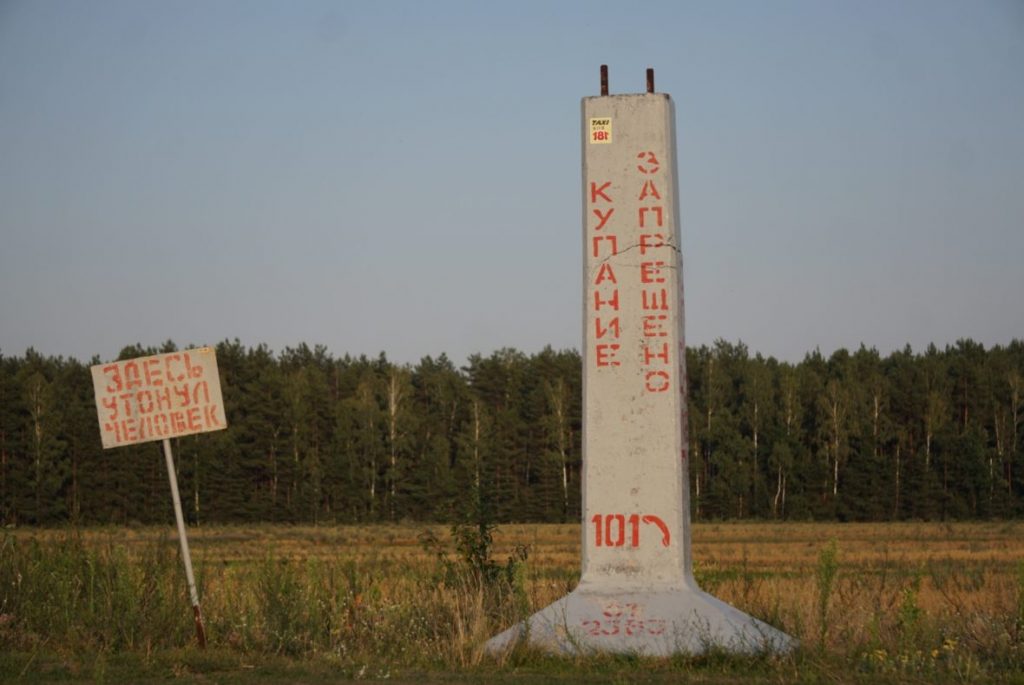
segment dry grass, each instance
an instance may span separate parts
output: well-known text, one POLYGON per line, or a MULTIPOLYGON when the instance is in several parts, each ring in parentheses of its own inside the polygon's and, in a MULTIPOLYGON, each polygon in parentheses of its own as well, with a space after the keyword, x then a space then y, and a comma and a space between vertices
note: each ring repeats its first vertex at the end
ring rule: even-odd
MULTIPOLYGON (((1024 523, 698 524, 693 528, 693 554, 701 586, 722 599, 801 638, 802 650, 787 659, 754 664, 755 673, 785 679, 807 673, 842 681, 852 674, 933 679, 1003 678, 1024 668, 1024 523), (835 546, 834 577, 829 576, 829 545, 835 546)), ((424 526, 376 525, 329 527, 242 526, 208 527, 189 531, 212 642, 236 654, 328 659, 348 675, 382 675, 392 669, 442 669, 454 672, 511 666, 491 663, 483 654, 482 643, 499 629, 567 593, 579 579, 579 525, 507 525, 495 537, 494 557, 502 562, 518 543, 530 546, 530 557, 514 586, 497 593, 475 581, 469 573, 454 574, 420 543, 424 526)), ((163 651, 189 642, 190 628, 172 531, 164 528, 65 530, 17 530, 8 533, 0 553, 0 649, 24 653, 60 644, 64 650, 163 651), (82 573, 113 579, 83 595, 82 573), (110 631, 103 622, 124 619, 133 631, 110 631), (161 600, 139 603, 134 596, 144 591, 161 600), (156 616, 161 633, 148 634, 145 627, 156 616), (85 616, 78 625, 67 614, 80 611, 85 616), (104 586, 111 599, 95 595, 104 586)), ((690 660, 657 667, 700 669, 703 662, 690 660)), ((442 541, 449 540, 446 527, 429 528, 442 541)))
MULTIPOLYGON (((893 560, 913 564, 943 559, 968 563, 1003 563, 1011 565, 1024 558, 1024 522, 979 523, 883 523, 861 524, 812 523, 748 523, 694 524, 692 532, 693 557, 700 565, 731 566, 744 565, 776 571, 811 569, 817 562, 819 550, 830 540, 836 540, 847 564, 870 565, 893 560)), ((260 560, 268 554, 295 559, 351 557, 363 559, 378 557, 423 563, 431 556, 419 543, 422 532, 429 529, 443 539, 449 534, 446 525, 377 524, 354 526, 282 526, 276 525, 212 526, 189 529, 189 538, 194 557, 208 562, 233 563, 260 560)), ((495 536, 495 555, 508 554, 515 544, 528 544, 533 567, 579 567, 580 533, 579 524, 510 524, 501 526, 495 536)), ((98 543, 114 542, 130 548, 144 546, 175 532, 169 527, 96 527, 81 530, 86 540, 98 543)), ((22 529, 9 530, 7 534, 15 539, 62 540, 68 529, 22 529)))

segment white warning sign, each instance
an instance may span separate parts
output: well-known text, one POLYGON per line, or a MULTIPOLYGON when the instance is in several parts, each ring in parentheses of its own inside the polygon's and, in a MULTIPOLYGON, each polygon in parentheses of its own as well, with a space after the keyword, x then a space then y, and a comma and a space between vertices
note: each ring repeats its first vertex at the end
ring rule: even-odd
POLYGON ((212 348, 206 347, 91 366, 91 370, 103 448, 109 448, 224 429, 226 424, 215 352, 212 348))

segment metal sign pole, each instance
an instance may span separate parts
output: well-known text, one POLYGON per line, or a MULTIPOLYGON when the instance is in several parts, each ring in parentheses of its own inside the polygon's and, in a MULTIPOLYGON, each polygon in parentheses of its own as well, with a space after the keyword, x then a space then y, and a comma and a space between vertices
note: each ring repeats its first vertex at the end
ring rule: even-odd
POLYGON ((162 440, 191 603, 193 608, 198 644, 202 649, 207 645, 185 528, 170 438, 221 430, 227 427, 214 348, 203 347, 93 365, 90 369, 93 385, 103 449, 162 440))
POLYGON ((167 467, 182 554, 191 604, 193 609, 198 645, 202 648, 206 648, 206 639, 197 589, 194 577, 190 553, 187 538, 173 457, 169 439, 163 439, 163 450, 167 467))

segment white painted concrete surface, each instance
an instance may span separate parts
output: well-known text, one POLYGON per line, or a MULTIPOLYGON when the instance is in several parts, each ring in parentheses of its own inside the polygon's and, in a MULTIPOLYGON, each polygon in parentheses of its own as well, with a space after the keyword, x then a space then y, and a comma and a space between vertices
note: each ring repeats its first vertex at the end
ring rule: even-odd
POLYGON ((668 94, 651 94, 587 97, 582 101, 584 273, 584 370, 582 576, 578 588, 564 598, 488 641, 487 648, 496 653, 522 640, 559 652, 607 651, 655 655, 699 653, 713 647, 742 652, 790 649, 792 638, 701 591, 693 578, 690 543, 683 294, 675 154, 674 107, 668 94))

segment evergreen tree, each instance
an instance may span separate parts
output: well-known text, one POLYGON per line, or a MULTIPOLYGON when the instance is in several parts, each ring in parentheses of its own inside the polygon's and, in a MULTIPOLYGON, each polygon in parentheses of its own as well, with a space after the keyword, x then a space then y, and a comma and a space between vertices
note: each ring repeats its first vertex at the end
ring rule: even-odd
POLYGON ((61 437, 64 427, 59 405, 61 390, 55 379, 62 360, 47 360, 31 349, 27 352, 25 363, 21 370, 19 381, 23 394, 23 405, 27 413, 26 422, 22 425, 28 433, 24 443, 27 447, 27 460, 22 464, 28 471, 26 480, 29 485, 29 500, 26 507, 27 519, 30 523, 42 524, 58 522, 67 513, 64 497, 64 488, 68 479, 68 462, 65 451, 66 443, 61 437))
POLYGON ((746 432, 750 440, 750 470, 749 515, 756 517, 762 516, 768 508, 767 491, 763 469, 766 464, 766 456, 771 448, 766 442, 769 430, 775 418, 772 375, 777 365, 774 359, 766 360, 760 355, 748 360, 742 379, 742 411, 746 432))
POLYGON ((20 453, 19 437, 22 399, 16 376, 22 364, 18 359, 7 357, 0 353, 0 522, 16 522, 20 504, 15 497, 19 483, 16 474, 16 455, 20 453))
MULTIPOLYGON (((579 353, 546 348, 531 356, 508 348, 472 357, 461 371, 446 356, 424 358, 414 367, 391 364, 385 356, 334 359, 323 346, 288 348, 277 357, 265 346, 247 349, 236 339, 216 346, 228 429, 172 440, 186 513, 192 523, 247 521, 355 522, 375 520, 577 520, 580 511, 581 367, 579 353)), ((948 519, 1014 516, 1024 511, 1024 341, 990 349, 966 339, 940 350, 933 345, 919 355, 907 347, 882 358, 875 349, 837 350, 827 360, 816 350, 794 365, 750 354, 744 344, 722 342, 687 350, 692 507, 695 518, 948 519)), ((0 516, 5 524, 80 522, 168 522, 170 510, 163 456, 158 442, 102 450, 89 365, 27 351, 24 357, 0 356, 0 516)), ((132 344, 121 351, 122 359, 176 350, 172 340, 155 349, 132 344)))
POLYGON ((413 443, 419 446, 417 462, 420 466, 411 477, 415 480, 409 483, 412 513, 418 519, 452 519, 459 491, 456 480, 456 467, 458 459, 457 438, 460 426, 464 423, 468 402, 465 382, 450 360, 443 353, 437 360, 425 356, 413 371, 414 412, 417 418, 413 443))

